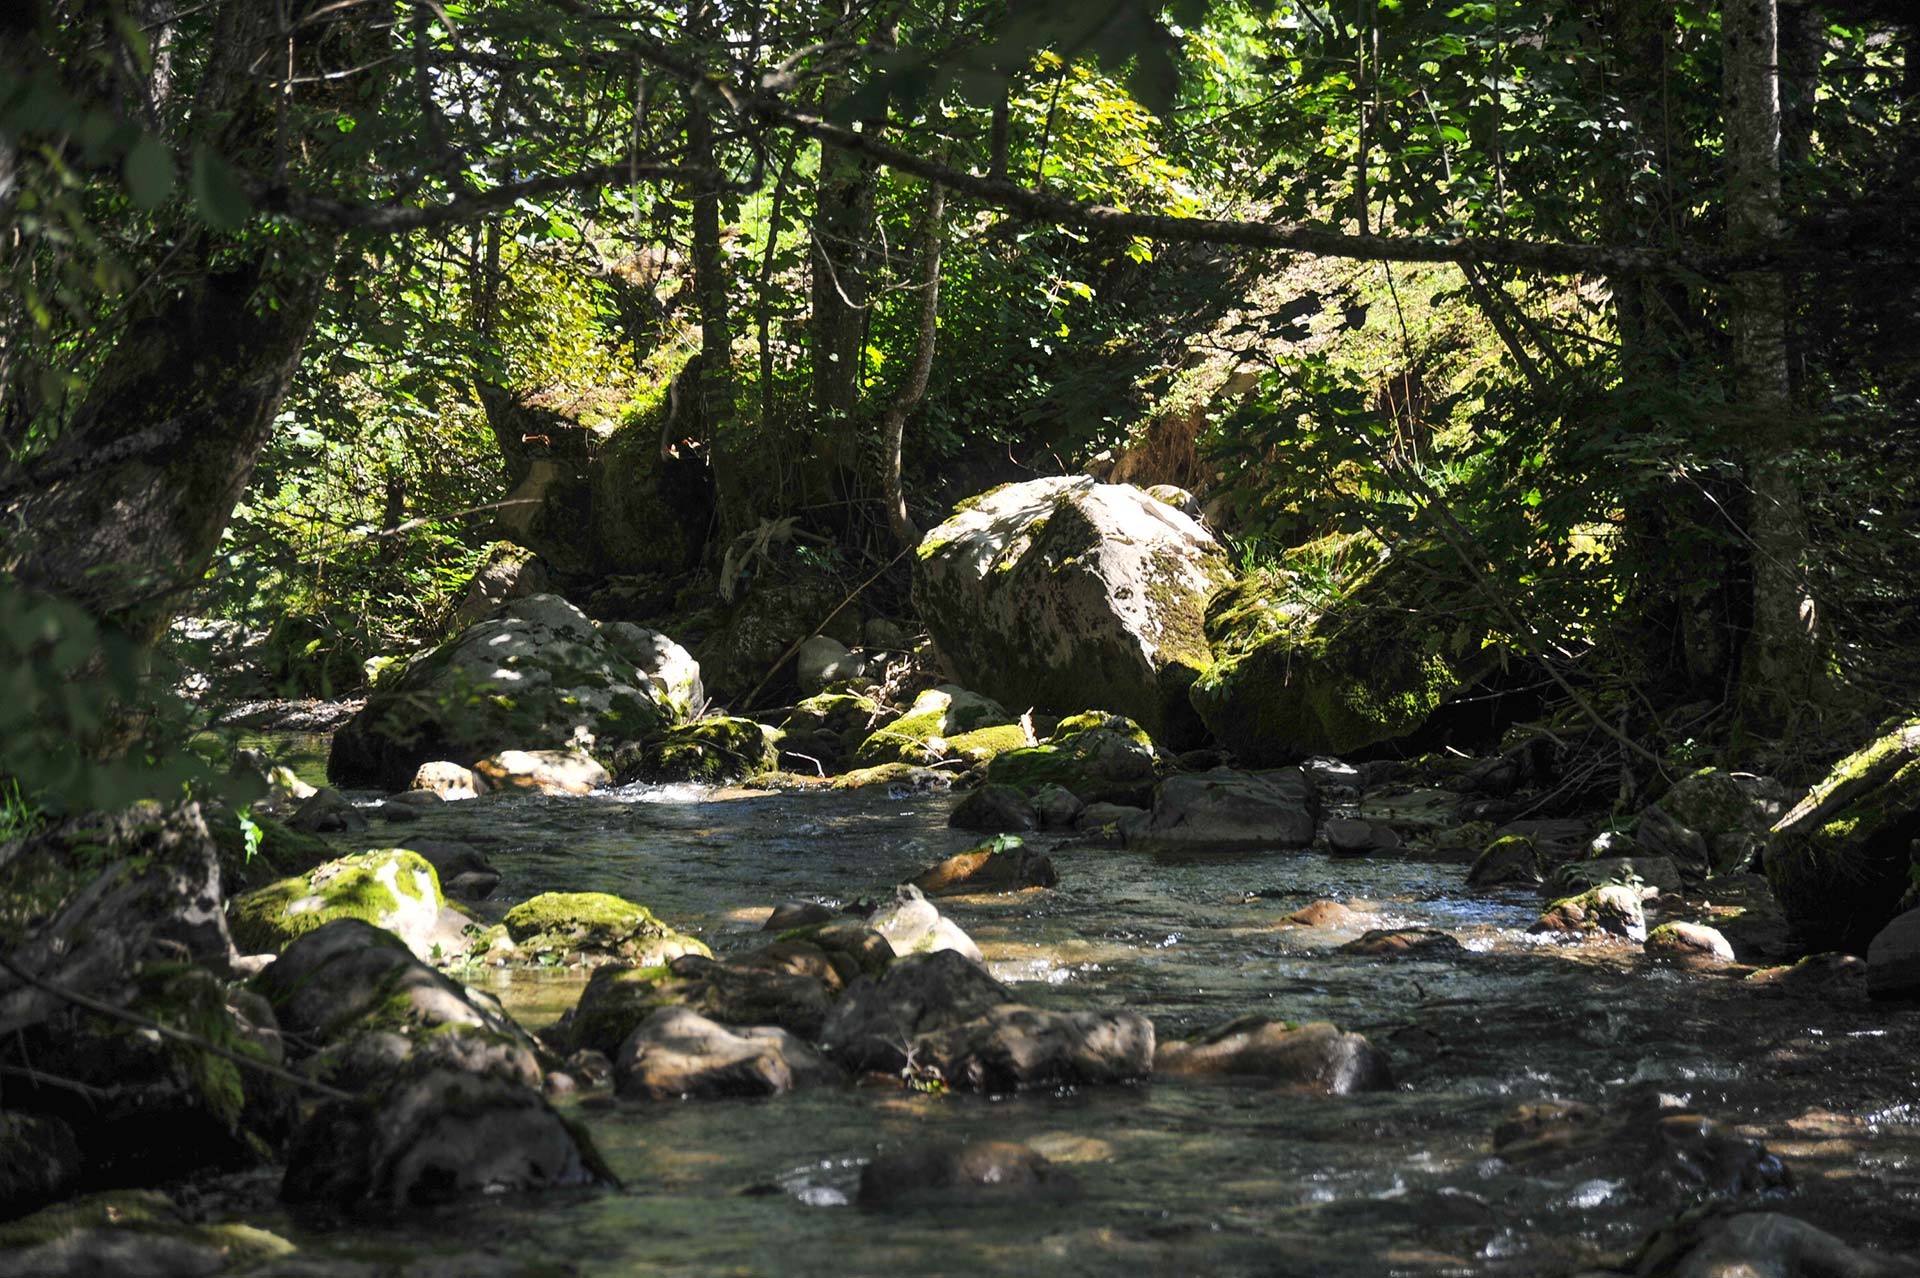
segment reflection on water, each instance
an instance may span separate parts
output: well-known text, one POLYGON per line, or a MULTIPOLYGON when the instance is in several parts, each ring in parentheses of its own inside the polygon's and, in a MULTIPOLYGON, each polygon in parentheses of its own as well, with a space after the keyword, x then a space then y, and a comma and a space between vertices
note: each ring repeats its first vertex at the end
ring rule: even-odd
MULTIPOLYGON (((1920 1233, 1920 1129, 1913 1107, 1916 1053, 1910 1015, 1763 999, 1734 981, 1649 967, 1634 948, 1541 945, 1521 932, 1541 907, 1531 894, 1467 895, 1461 866, 1290 853, 1157 857, 1087 846, 1055 848, 1059 889, 944 903, 1025 1001, 1063 1008, 1123 1005, 1151 1015, 1163 1036, 1180 1036, 1246 1013, 1360 1029, 1392 1053, 1400 1090, 1352 1099, 1302 1099, 1243 1084, 1169 1081, 1011 1098, 933 1097, 869 1087, 752 1102, 607 1104, 577 1110, 629 1188, 624 1194, 490 1203, 455 1220, 504 1255, 594 1274, 989 1273, 1531 1274, 1568 1272, 1620 1254, 1687 1199, 1647 1190, 1646 1170, 1671 1154, 1630 1134, 1593 1156, 1510 1163, 1492 1155, 1491 1129, 1519 1101, 1559 1096, 1612 1110, 1659 1096, 1719 1117, 1731 1133, 1767 1141, 1799 1178, 1787 1209, 1858 1242, 1908 1246, 1920 1233), (1024 1141, 1073 1169, 1083 1190, 1074 1201, 868 1212, 850 1205, 862 1165, 877 1152, 939 1134, 1024 1141), (1397 961, 1338 955, 1333 948, 1370 927, 1442 927, 1468 948, 1446 959, 1397 961), (1282 927, 1283 915, 1322 896, 1346 901, 1358 913, 1340 928, 1282 927)), ((633 898, 724 952, 754 946, 765 907, 796 896, 836 903, 880 892, 970 840, 942 824, 950 800, 633 787, 585 800, 493 797, 436 811, 410 831, 477 842, 502 870, 498 906, 549 890, 605 890, 633 898)), ((578 996, 577 973, 491 974, 487 984, 531 1024, 551 1020, 578 996)))

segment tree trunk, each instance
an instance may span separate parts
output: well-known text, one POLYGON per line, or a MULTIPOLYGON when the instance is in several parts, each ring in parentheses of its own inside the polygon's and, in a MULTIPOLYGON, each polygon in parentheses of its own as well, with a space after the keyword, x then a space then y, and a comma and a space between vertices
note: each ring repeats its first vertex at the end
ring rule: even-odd
MULTIPOLYGON (((1734 402, 1750 442, 1747 466, 1752 502, 1748 531, 1753 561, 1753 623, 1742 658, 1739 702, 1744 722, 1758 729, 1779 730, 1816 689, 1821 663, 1816 614, 1803 565, 1807 544, 1807 528, 1792 454, 1794 439, 1787 341, 1788 297, 1785 279, 1779 271, 1759 270, 1736 274, 1729 290, 1734 402)), ((1760 248, 1778 239, 1782 230, 1780 169, 1781 123, 1776 0, 1730 0, 1722 9, 1723 74, 1728 242, 1736 250, 1760 248)))
POLYGON ((891 531, 902 550, 918 545, 922 534, 906 509, 902 482, 904 428, 907 419, 924 398, 936 349, 940 264, 944 239, 945 189, 940 183, 930 183, 920 238, 920 270, 917 285, 920 291, 916 351, 908 377, 884 415, 880 440, 880 494, 891 531))
POLYGON ((723 179, 715 155, 712 122, 704 102, 694 93, 687 94, 689 159, 701 175, 692 196, 693 279, 702 334, 701 363, 698 379, 698 422, 702 437, 710 440, 718 427, 732 412, 731 335, 726 271, 721 249, 720 193, 723 179))
POLYGON ((822 425, 820 438, 830 461, 844 461, 837 444, 846 438, 846 424, 858 410, 863 357, 862 340, 869 300, 869 263, 874 214, 874 166, 837 148, 823 145, 820 159, 812 245, 811 316, 813 405, 822 425))

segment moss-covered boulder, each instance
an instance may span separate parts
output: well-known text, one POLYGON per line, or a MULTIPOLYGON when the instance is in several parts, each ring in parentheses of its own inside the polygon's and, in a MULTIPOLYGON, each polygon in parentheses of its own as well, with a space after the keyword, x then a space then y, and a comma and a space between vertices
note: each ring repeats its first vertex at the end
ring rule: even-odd
POLYGON ((1225 553, 1191 517, 1130 485, 1110 485, 1074 475, 1007 485, 961 503, 953 516, 929 532, 916 551, 912 590, 915 606, 959 680, 1008 704, 1070 712, 1091 704, 1106 705, 1141 722, 1159 738, 1180 746, 1198 740, 1201 728, 1187 699, 1187 688, 1211 660, 1202 625, 1206 597, 1229 578, 1225 553))
POLYGON ((336 784, 374 786, 390 792, 407 788, 422 763, 443 759, 465 764, 506 749, 534 750, 641 740, 688 718, 703 701, 699 668, 685 650, 664 635, 626 623, 597 624, 557 595, 536 595, 511 602, 423 656, 371 693, 364 708, 335 735, 327 769, 336 784))
POLYGON ((1517 833, 1495 837, 1480 852, 1469 871, 1466 880, 1469 886, 1484 887, 1508 884, 1538 885, 1542 879, 1542 864, 1539 851, 1532 838, 1517 833))
POLYGON ((622 770, 621 780, 720 784, 775 770, 778 765, 778 732, 751 720, 733 717, 717 717, 672 727, 647 742, 636 765, 622 770))
MULTIPOLYGON (((894 762, 925 766, 951 756, 950 740, 996 727, 1012 726, 1025 745, 1025 737, 1007 710, 996 701, 952 684, 921 691, 907 711, 870 732, 853 754, 855 767, 868 768, 894 762)), ((986 738, 973 738, 974 745, 984 744, 986 738)))
POLYGON ((615 1056, 628 1036, 653 1013, 665 1007, 687 1007, 716 1022, 729 1025, 775 1025, 808 1039, 817 1036, 833 1004, 827 984, 814 976, 749 962, 723 962, 688 954, 667 964, 644 967, 603 966, 595 970, 577 1006, 552 1033, 572 1048, 589 1048, 615 1056))
POLYGON ((293 1243, 265 1230, 241 1223, 193 1223, 168 1196, 153 1190, 115 1190, 65 1202, 0 1226, 0 1268, 11 1274, 35 1276, 128 1275, 208 1275, 267 1263, 295 1254, 293 1243))
POLYGON ((989 783, 1008 786, 1031 796, 1050 786, 1066 789, 1085 803, 1114 802, 1144 805, 1150 801, 1156 778, 1156 750, 1137 724, 1125 718, 1100 716, 1094 720, 1079 715, 1063 722, 1053 735, 1038 746, 1015 748, 997 753, 986 768, 989 783))
POLYGON ((1863 952, 1879 930, 1901 911, 1902 901, 1913 884, 1914 840, 1920 837, 1920 717, 1886 730, 1870 744, 1844 759, 1773 827, 1765 858, 1766 876, 1794 932, 1812 945, 1863 952))
POLYGON ((1216 662, 1191 687, 1192 704, 1213 735, 1244 761, 1267 765, 1317 754, 1343 755, 1415 732, 1444 702, 1497 667, 1497 653, 1488 646, 1490 619, 1486 606, 1443 547, 1423 543, 1370 561, 1330 600, 1309 584, 1318 579, 1286 569, 1252 575, 1215 594, 1207 605, 1206 630, 1216 662))
POLYGON ((834 790, 879 790, 907 793, 944 793, 952 787, 952 777, 948 772, 898 762, 851 770, 832 779, 830 788, 834 790))
POLYGON ((549 591, 549 575, 545 565, 531 550, 509 541, 498 541, 489 546, 485 559, 469 581, 453 614, 452 623, 455 627, 466 627, 478 622, 505 603, 549 591))
POLYGON ((856 693, 826 692, 806 698, 796 705, 781 725, 782 749, 788 754, 816 760, 824 771, 837 771, 882 717, 881 706, 870 697, 856 693))
POLYGON ((1625 885, 1605 885, 1553 903, 1527 931, 1536 934, 1557 934, 1593 938, 1610 936, 1636 941, 1645 941, 1647 934, 1641 889, 1625 885))
POLYGON ((435 868, 418 854, 401 848, 387 848, 335 860, 241 896, 229 904, 229 925, 238 948, 247 953, 279 952, 298 937, 339 919, 361 919, 394 934, 423 955, 436 941, 444 899, 435 868))
POLYGON ((663 964, 685 953, 711 956, 707 945, 662 923, 646 908, 608 893, 545 893, 511 908, 502 921, 520 956, 534 961, 554 957, 563 961, 620 962, 644 967, 663 964))
POLYGON ((1678 780, 1658 802, 1640 814, 1635 839, 1647 852, 1670 857, 1682 868, 1698 876, 1736 872, 1747 868, 1765 850, 1770 826, 1782 816, 1787 806, 1784 790, 1769 778, 1706 767, 1678 780))

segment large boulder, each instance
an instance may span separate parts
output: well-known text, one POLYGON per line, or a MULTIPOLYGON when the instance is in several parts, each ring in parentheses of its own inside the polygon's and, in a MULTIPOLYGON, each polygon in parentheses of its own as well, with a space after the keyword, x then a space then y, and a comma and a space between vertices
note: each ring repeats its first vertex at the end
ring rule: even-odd
POLYGON ((688 782, 721 784, 774 770, 778 765, 778 732, 746 718, 721 716, 678 725, 649 740, 633 761, 622 760, 621 781, 688 782))
POLYGON ((1250 576, 1213 596, 1206 608, 1206 631, 1216 662, 1192 686, 1192 703, 1209 731, 1245 762, 1285 763, 1316 754, 1339 756, 1412 734, 1444 702, 1497 667, 1497 653, 1488 646, 1489 615, 1444 548, 1425 543, 1374 557, 1359 545, 1351 552, 1368 560, 1330 601, 1317 588, 1320 579, 1285 569, 1250 576))
POLYGON ((1786 810, 1785 794, 1776 781, 1750 774, 1707 767, 1681 779, 1656 803, 1640 815, 1636 841, 1649 853, 1669 856, 1685 870, 1698 876, 1736 872, 1747 868, 1766 848, 1769 828, 1786 810))
POLYGON ((1842 761, 1774 826, 1765 856, 1766 876, 1794 931, 1810 945, 1863 952, 1875 935, 1900 912, 1902 899, 1912 885, 1913 843, 1920 834, 1920 720, 1905 721, 1842 761))
POLYGON ((645 907, 607 893, 544 893, 513 907, 504 915, 503 923, 520 956, 531 961, 563 961, 591 963, 615 962, 642 967, 664 964, 686 953, 711 957, 707 945, 662 923, 645 907))
POLYGON ((1114 802, 1143 803, 1149 801, 1157 776, 1155 747, 1143 728, 1123 716, 1089 712, 1062 721, 1048 739, 1035 746, 1010 748, 995 755, 987 766, 987 781, 1033 795, 1055 788, 1063 789, 1084 803, 1114 802))
POLYGON ((506 749, 532 750, 639 740, 690 717, 703 700, 699 668, 685 650, 664 635, 623 622, 597 624, 557 595, 535 595, 509 603, 381 682, 360 712, 334 736, 328 774, 337 784, 373 786, 392 792, 407 787, 422 764, 439 759, 467 763, 506 749))
POLYGON ((1157 738, 1180 746, 1199 738, 1199 724, 1187 699, 1188 686, 1211 663, 1202 623, 1206 597, 1229 577, 1225 554, 1209 533, 1190 517, 1129 485, 1108 485, 1074 475, 1006 485, 961 503, 952 517, 929 532, 917 548, 912 591, 917 609, 958 679, 1010 705, 1034 705, 1064 713, 1100 704, 1138 720, 1157 738))
POLYGON ((357 918, 396 935, 422 957, 428 957, 437 943, 445 953, 460 936, 457 925, 449 934, 442 922, 444 900, 435 866, 413 851, 388 847, 328 862, 306 873, 284 879, 237 898, 231 905, 230 923, 236 943, 248 953, 278 952, 302 935, 340 919, 357 918))
POLYGON ((1154 793, 1152 810, 1144 826, 1126 833, 1128 846, 1215 850, 1255 848, 1301 848, 1312 844, 1320 803, 1312 777, 1295 767, 1254 774, 1221 768, 1204 773, 1176 775, 1162 782, 1154 793))

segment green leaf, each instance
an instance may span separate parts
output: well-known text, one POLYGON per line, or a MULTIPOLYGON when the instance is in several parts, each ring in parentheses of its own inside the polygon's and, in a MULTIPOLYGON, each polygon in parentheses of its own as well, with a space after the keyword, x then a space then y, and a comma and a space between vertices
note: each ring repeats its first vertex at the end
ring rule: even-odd
POLYGON ((124 172, 130 196, 137 207, 144 210, 154 209, 166 200, 171 192, 173 182, 172 155, 169 148, 150 135, 143 134, 130 148, 125 159, 124 172))
POLYGON ((236 231, 245 225, 252 212, 251 202, 236 173, 222 158, 204 146, 196 146, 192 156, 190 188, 197 212, 211 228, 221 231, 236 231))

